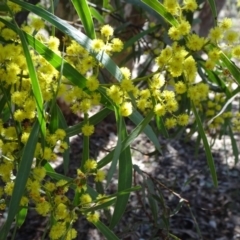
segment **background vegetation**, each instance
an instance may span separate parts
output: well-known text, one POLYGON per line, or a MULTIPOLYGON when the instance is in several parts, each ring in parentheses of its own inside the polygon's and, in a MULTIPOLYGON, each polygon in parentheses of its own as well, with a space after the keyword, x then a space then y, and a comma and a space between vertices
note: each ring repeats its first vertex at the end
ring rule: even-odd
MULTIPOLYGON (((169 138, 176 139, 190 128, 189 137, 197 132, 197 143, 202 142, 206 153, 208 166, 214 186, 219 186, 214 161, 206 134, 214 140, 225 135, 230 136, 236 164, 239 154, 234 133, 240 130, 240 116, 235 104, 239 91, 239 72, 238 61, 240 54, 239 33, 233 29, 231 19, 223 19, 219 20, 215 1, 198 1, 190 0, 178 1, 172 0, 156 1, 144 0, 140 1, 128 0, 123 4, 119 1, 68 1, 51 1, 47 2, 11 0, 0 2, 0 73, 1 151, 0 174, 2 186, 0 190, 0 209, 7 212, 7 218, 1 229, 0 239, 6 239, 13 222, 16 230, 22 225, 30 207, 34 209, 41 215, 47 218, 49 223, 42 238, 48 235, 50 239, 73 239, 77 237, 77 230, 72 226, 79 216, 84 216, 108 239, 120 239, 114 228, 120 221, 128 203, 130 193, 147 187, 149 191, 148 203, 152 212, 154 227, 164 233, 165 238, 178 238, 171 233, 168 221, 171 214, 165 213, 158 217, 159 205, 164 206, 161 193, 156 190, 157 183, 149 176, 142 186, 134 186, 132 180, 134 172, 145 176, 143 171, 137 166, 132 164, 131 143, 142 131, 151 140, 159 154, 163 153, 158 139, 159 135, 169 138), (100 159, 95 159, 89 152, 89 140, 94 131, 94 127, 112 113, 116 122, 118 139, 115 148, 100 159), (69 167, 69 138, 77 134, 83 134, 83 149, 81 161, 74 177, 66 177, 69 167), (195 14, 200 12, 201 8, 210 9, 212 25, 208 32, 199 30, 200 35, 196 34, 195 27, 204 16, 195 14), (68 111, 82 115, 82 121, 70 126, 66 123, 64 105, 68 111), (57 158, 57 154, 62 154, 65 175, 57 173, 51 165, 57 158), (115 172, 118 172, 117 191, 111 195, 106 192, 115 172), (136 126, 129 132, 126 124, 128 119, 136 126), (98 107, 94 115, 90 116, 90 110, 98 107), (102 169, 108 165, 108 172, 102 169), (113 213, 108 209, 113 205, 113 213)), ((176 213, 186 201, 180 197, 176 213)))

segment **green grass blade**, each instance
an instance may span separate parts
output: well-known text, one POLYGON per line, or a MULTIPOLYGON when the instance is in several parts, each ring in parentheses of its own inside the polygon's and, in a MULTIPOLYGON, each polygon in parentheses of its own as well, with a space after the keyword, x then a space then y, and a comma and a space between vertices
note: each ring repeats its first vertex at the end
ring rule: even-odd
MULTIPOLYGON (((127 146, 125 150, 121 152, 119 159, 118 180, 118 192, 124 191, 132 186, 132 158, 131 153, 130 146, 127 146)), ((111 220, 110 227, 111 229, 115 227, 118 224, 122 217, 126 208, 128 201, 129 197, 129 193, 121 196, 117 197, 117 199, 114 209, 113 215, 111 220)), ((127 138, 127 131, 125 123, 123 121, 121 134, 123 139, 127 138)))
POLYGON ((115 114, 117 125, 117 129, 118 133, 117 134, 118 138, 117 145, 115 147, 113 156, 110 168, 109 168, 107 176, 107 186, 108 186, 116 170, 117 165, 119 157, 121 153, 122 144, 122 140, 123 122, 123 118, 120 114, 119 109, 115 108, 115 114))
POLYGON ((95 39, 96 37, 95 30, 91 14, 90 10, 86 1, 87 0, 80 0, 82 1, 76 0, 72 0, 72 2, 74 6, 75 10, 76 10, 79 17, 80 18, 87 36, 92 39, 95 39))
MULTIPOLYGON (((147 127, 148 124, 151 120, 155 113, 151 112, 143 119, 142 117, 142 120, 137 126, 126 139, 125 138, 122 144, 122 151, 126 149, 138 135, 142 132, 144 132, 144 128, 147 127)), ((99 169, 106 165, 111 161, 113 157, 114 151, 111 151, 111 152, 98 162, 98 169, 99 169)))
POLYGON ((123 78, 122 74, 119 68, 114 62, 107 54, 102 51, 96 55, 92 52, 91 46, 92 40, 80 31, 69 24, 65 21, 59 18, 47 11, 34 5, 18 0, 9 0, 19 5, 23 8, 39 16, 57 28, 62 32, 67 35, 71 38, 73 39, 86 49, 88 52, 92 53, 96 59, 102 63, 112 76, 113 76, 119 81, 123 78))
POLYGON ((173 26, 177 26, 178 25, 178 21, 169 13, 167 12, 165 8, 160 2, 153 0, 143 0, 141 1, 150 7, 154 10, 165 19, 165 21, 169 23, 169 24, 173 26))
POLYGON ((95 222, 97 223, 93 223, 101 233, 105 236, 107 240, 120 240, 107 226, 100 221, 95 222))
POLYGON ((46 136, 46 124, 44 116, 43 100, 40 87, 38 80, 36 71, 29 51, 28 44, 25 37, 24 33, 19 29, 18 32, 22 45, 28 68, 29 75, 32 85, 33 94, 36 102, 37 111, 38 115, 38 119, 43 136, 46 136))
POLYGON ((201 120, 198 114, 194 104, 192 102, 192 106, 193 112, 195 116, 198 127, 198 131, 200 135, 202 140, 203 140, 203 143, 207 159, 208 166, 211 174, 214 185, 216 187, 218 186, 218 182, 216 172, 214 161, 208 141, 203 128, 201 120))
POLYGON ((9 231, 11 227, 11 225, 15 217, 19 210, 19 206, 22 195, 23 196, 28 177, 30 173, 32 164, 34 158, 34 154, 39 134, 39 123, 35 122, 32 129, 28 140, 25 146, 23 151, 22 156, 17 175, 15 181, 15 183, 12 195, 9 205, 9 209, 7 219, 3 227, 0 231, 1 233, 0 238, 1 240, 5 240, 9 231))

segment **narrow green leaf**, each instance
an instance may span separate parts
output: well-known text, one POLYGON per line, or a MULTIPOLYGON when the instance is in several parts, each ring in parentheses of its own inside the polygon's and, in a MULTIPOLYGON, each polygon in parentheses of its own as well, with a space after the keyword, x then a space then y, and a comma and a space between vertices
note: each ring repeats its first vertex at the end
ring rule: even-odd
MULTIPOLYGON (((141 121, 142 120, 137 126, 126 139, 125 138, 122 144, 122 151, 126 149, 131 143, 140 133, 144 131, 144 129, 148 124, 151 120, 154 115, 153 111, 152 113, 151 111, 145 118, 144 120, 142 117, 141 121)), ((114 151, 112 150, 111 152, 98 162, 98 169, 99 169, 106 165, 111 161, 113 157, 114 151)), ((130 116, 131 117, 134 113, 130 116)), ((139 120, 138 118, 137 120, 139 120)))
POLYGON ((151 215, 153 216, 155 224, 158 222, 158 206, 155 200, 152 195, 148 195, 148 200, 151 211, 151 215))
POLYGON ((217 26, 217 11, 216 7, 215 0, 208 0, 208 2, 210 6, 212 14, 212 16, 214 19, 214 25, 217 26))
POLYGON ((170 215, 170 217, 172 217, 178 213, 184 204, 185 203, 184 199, 180 199, 178 204, 176 208, 174 209, 173 210, 170 215))
POLYGON ((104 24, 105 22, 103 17, 95 8, 91 7, 89 8, 91 13, 91 14, 99 23, 104 24))
POLYGON ((153 9, 154 10, 165 19, 165 21, 169 23, 173 26, 177 26, 178 25, 178 21, 169 13, 166 10, 162 3, 159 2, 155 0, 142 0, 142 2, 143 2, 153 9))
POLYGON ((68 181, 66 182, 71 182, 74 180, 72 178, 64 176, 64 175, 56 173, 57 172, 47 171, 47 175, 52 178, 56 180, 61 180, 62 179, 68 181))
MULTIPOLYGON (((91 117, 89 119, 89 124, 95 125, 99 123, 113 111, 107 108, 105 108, 103 109, 91 117)), ((79 134, 84 123, 82 122, 80 123, 79 123, 66 129, 65 130, 68 138, 69 137, 79 134)))
POLYGON ((49 128, 48 128, 50 131, 50 133, 54 133, 59 127, 59 123, 58 108, 56 101, 53 102, 55 103, 52 103, 52 100, 50 104, 53 104, 52 106, 52 108, 50 114, 50 119, 49 128))
POLYGON ((155 197, 157 196, 156 187, 152 180, 149 178, 148 178, 144 181, 144 185, 148 186, 147 187, 148 193, 146 197, 148 198, 149 205, 151 210, 151 214, 153 217, 156 224, 158 220, 158 206, 156 201, 161 201, 161 195, 160 197, 155 197), (160 199, 158 200, 156 200, 156 198, 160 199))
MULTIPOLYGON (((67 135, 64 140, 67 144, 69 146, 68 149, 65 150, 63 154, 63 163, 64 173, 66 174, 68 172, 70 159, 70 145, 69 138, 67 135)), ((61 128, 66 130, 68 126, 64 117, 60 108, 58 107, 60 106, 56 106, 57 110, 57 111, 59 122, 60 129, 61 128)))
POLYGON ((38 140, 39 130, 39 123, 37 122, 36 121, 32 128, 29 138, 23 150, 21 161, 19 167, 15 181, 15 183, 11 199, 10 201, 8 213, 6 222, 5 223, 0 231, 1 233, 0 238, 1 240, 5 240, 9 231, 11 227, 11 225, 15 217, 19 210, 19 206, 21 198, 22 197, 24 193, 27 180, 29 176, 32 164, 34 158, 34 154, 36 146, 38 140))
POLYGON ((235 65, 235 63, 230 60, 222 51, 220 55, 222 61, 232 75, 235 81, 238 85, 239 87, 240 85, 240 72, 239 68, 235 65))
POLYGON ((115 115, 117 124, 117 128, 118 134, 117 133, 118 138, 117 145, 115 147, 113 157, 111 163, 111 165, 108 171, 107 178, 107 185, 109 185, 112 178, 116 170, 117 165, 119 157, 121 153, 122 141, 122 133, 121 135, 123 124, 123 117, 121 116, 118 108, 115 108, 115 115))
POLYGON ((9 7, 8 9, 6 2, 0 2, 0 12, 8 12, 9 11, 9 7))
POLYGON ((24 33, 21 31, 23 30, 18 29, 18 33, 22 44, 23 49, 27 64, 28 68, 29 75, 32 85, 33 94, 36 102, 37 111, 38 115, 38 119, 40 126, 42 134, 45 138, 46 134, 46 124, 44 115, 43 100, 41 91, 40 86, 38 80, 36 71, 31 57, 26 39, 24 33))
POLYGON ((86 213, 95 211, 100 210, 106 209, 113 205, 116 201, 116 198, 110 198, 109 196, 109 199, 104 199, 104 201, 100 204, 94 205, 87 209, 82 208, 81 211, 85 213, 86 215, 86 213))
MULTIPOLYGON (((132 186, 132 158, 131 153, 130 146, 127 146, 126 149, 121 152, 119 159, 118 180, 118 192, 124 191, 132 186)), ((129 197, 129 194, 117 197, 117 200, 114 209, 113 215, 111 220, 110 227, 111 229, 115 227, 118 224, 122 217, 126 208, 128 201, 129 197)), ((124 121, 122 121, 121 138, 126 140, 127 136, 127 130, 124 121)))
POLYGON ((5 89, 5 93, 1 96, 0 105, 0 113, 3 113, 4 108, 7 102, 7 98, 6 95, 10 96, 10 89, 9 87, 6 91, 5 89))
POLYGON ((81 163, 81 170, 84 171, 84 166, 86 162, 89 158, 89 138, 88 136, 84 136, 83 139, 83 149, 81 163))
POLYGON ((17 218, 16 223, 19 228, 20 228, 25 221, 28 211, 28 207, 24 207, 26 208, 22 208, 17 215, 17 218))
MULTIPOLYGON (((148 125, 146 125, 143 130, 143 131, 146 135, 152 142, 155 146, 157 150, 161 153, 162 153, 160 144, 158 139, 155 133, 152 128, 148 125)), ((133 113, 129 118, 136 126, 142 122, 144 118, 142 116, 138 111, 134 111, 133 113)), ((151 116, 153 117, 155 115, 151 113, 147 116, 147 118, 151 116)), ((149 123, 150 121, 152 119, 149 119, 149 123)))
POLYGON ((76 0, 72 0, 72 2, 76 11, 77 11, 79 18, 80 18, 87 36, 92 39, 94 39, 96 38, 94 25, 93 22, 92 18, 91 13, 86 0, 80 0, 82 1, 76 0))
POLYGON ((50 165, 50 163, 45 160, 46 161, 42 164, 47 172, 55 173, 55 172, 54 168, 50 165))
POLYGON ((235 165, 238 163, 239 159, 239 153, 238 146, 234 137, 234 136, 231 126, 228 126, 229 130, 229 134, 231 139, 231 144, 233 152, 233 154, 235 158, 235 165))
POLYGON ((198 114, 194 104, 192 102, 192 106, 193 112, 195 116, 198 127, 198 131, 200 135, 202 140, 203 140, 204 147, 207 159, 208 166, 211 174, 214 185, 216 187, 218 186, 218 182, 216 173, 214 161, 212 155, 211 150, 209 146, 208 141, 203 128, 201 120, 198 114))
POLYGON ((101 233, 105 236, 107 240, 120 240, 107 226, 100 221, 96 221, 98 222, 93 223, 101 233))
MULTIPOLYGON (((131 46, 132 46, 138 41, 144 37, 144 36, 157 30, 158 28, 159 30, 159 26, 155 26, 146 30, 142 31, 139 33, 135 35, 127 41, 124 45, 124 49, 126 49, 131 46)), ((120 52, 119 54, 121 54, 120 52)))

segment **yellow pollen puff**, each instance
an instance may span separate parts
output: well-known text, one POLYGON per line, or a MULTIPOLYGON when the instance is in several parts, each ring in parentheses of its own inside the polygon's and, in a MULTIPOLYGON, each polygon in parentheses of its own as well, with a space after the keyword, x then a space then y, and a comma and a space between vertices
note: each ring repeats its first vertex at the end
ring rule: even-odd
POLYGON ((163 3, 164 6, 168 12, 174 15, 177 15, 179 11, 180 7, 178 3, 178 1, 174 0, 164 0, 163 3))
POLYGON ((10 9, 13 13, 17 13, 17 12, 21 11, 21 7, 17 4, 7 1, 7 4, 10 9))
POLYGON ((93 125, 85 124, 82 128, 82 132, 84 136, 91 136, 94 132, 94 126, 93 125))
POLYGON ((238 39, 239 37, 237 32, 232 30, 229 30, 225 32, 224 40, 228 43, 226 44, 233 44, 238 41, 238 39))
POLYGON ((57 240, 61 238, 65 233, 66 231, 66 227, 64 222, 58 222, 52 226, 50 230, 49 236, 51 239, 52 240, 57 240))
POLYGON ((180 24, 177 26, 177 28, 183 36, 189 34, 190 30, 191 30, 191 26, 188 21, 184 20, 181 20, 180 24))
POLYGON ((88 213, 87 218, 88 221, 94 223, 98 222, 99 220, 100 214, 97 212, 93 213, 88 213))
POLYGON ((82 194, 80 198, 81 205, 82 204, 88 204, 92 202, 92 199, 90 195, 88 194, 82 194))
POLYGON ((96 160, 92 159, 89 159, 85 162, 84 167, 87 172, 89 172, 97 168, 97 164, 96 160))
POLYGON ((46 216, 51 210, 51 206, 49 202, 45 201, 41 202, 36 204, 36 208, 35 208, 38 213, 43 216, 46 216))
POLYGON ((182 94, 186 92, 187 90, 186 84, 184 82, 180 81, 176 82, 178 83, 175 83, 174 87, 177 94, 182 94))
POLYGON ((213 60, 211 59, 207 59, 209 60, 206 60, 205 65, 206 69, 211 70, 213 70, 216 64, 217 63, 213 60))
POLYGON ((131 78, 131 74, 130 70, 126 67, 121 67, 123 68, 120 68, 122 74, 125 80, 126 79, 130 79, 131 78))
POLYGON ((223 38, 223 32, 221 28, 217 26, 217 27, 212 28, 209 33, 209 36, 208 36, 212 42, 217 42, 223 38))
POLYGON ((38 181, 42 181, 46 175, 46 171, 44 167, 35 167, 33 170, 33 175, 34 179, 36 179, 38 181))
POLYGON ((58 140, 63 140, 65 138, 66 134, 66 132, 62 129, 57 129, 55 132, 55 134, 58 140))
POLYGON ((176 119, 172 117, 173 118, 168 118, 165 120, 165 124, 166 128, 171 129, 169 128, 174 128, 176 126, 177 122, 177 120, 176 119))
POLYGON ((66 240, 71 240, 76 238, 77 236, 77 231, 75 229, 71 228, 72 229, 68 230, 66 238, 66 240))
POLYGON ((105 45, 103 41, 104 40, 98 39, 94 39, 93 41, 92 39, 92 44, 91 44, 93 51, 98 52, 104 49, 104 45, 105 45))
POLYGON ((102 35, 107 38, 111 37, 113 35, 113 31, 114 31, 112 27, 109 25, 105 25, 101 28, 100 32, 101 30, 101 35, 102 35))
POLYGON ((124 45, 122 41, 118 38, 114 38, 111 40, 111 44, 112 52, 121 52, 123 48, 124 45))
POLYGON ((159 103, 155 105, 154 110, 155 114, 158 116, 164 116, 166 113, 166 109, 165 105, 159 103))
POLYGON ((168 33, 169 37, 173 40, 176 41, 181 40, 179 39, 183 36, 182 35, 180 31, 177 27, 173 26, 169 29, 168 33))
POLYGON ((232 26, 232 20, 229 18, 224 18, 222 22, 220 23, 220 27, 221 29, 226 30, 230 29, 232 26))
POLYGON ((177 123, 181 126, 186 126, 188 123, 189 119, 189 115, 187 114, 182 114, 178 116, 177 119, 177 123))
POLYGON ((203 46, 205 43, 205 39, 202 37, 200 37, 196 34, 192 34, 190 35, 189 35, 187 43, 187 46, 190 50, 197 51, 201 50, 203 46))
POLYGON ((97 78, 94 76, 92 76, 88 78, 86 84, 87 88, 91 91, 93 91, 97 90, 99 86, 99 82, 97 78))
POLYGON ((133 90, 134 90, 134 86, 131 80, 129 79, 123 79, 121 82, 121 87, 124 91, 129 92, 133 90))
POLYGON ((102 182, 105 178, 106 175, 104 171, 102 170, 98 170, 94 179, 95 182, 102 182))
POLYGON ((238 59, 240 59, 240 45, 238 45, 232 48, 232 56, 238 59))
POLYGON ((197 4, 196 0, 184 0, 184 4, 183 8, 184 10, 193 12, 198 8, 198 4, 197 4))
POLYGON ((60 43, 59 39, 53 36, 50 36, 50 37, 48 41, 48 46, 51 50, 56 51, 58 50, 60 43))
POLYGON ((14 186, 14 182, 9 182, 5 185, 4 190, 5 194, 9 196, 11 196, 13 191, 14 186))
POLYGON ((3 30, 2 28, 1 35, 4 39, 8 41, 8 40, 12 40, 16 39, 17 35, 13 30, 8 28, 4 28, 3 30))
POLYGON ((124 102, 120 107, 120 112, 123 117, 126 117, 132 114, 133 109, 132 108, 132 103, 130 102, 124 102))
POLYGON ((33 18, 30 24, 30 26, 32 26, 36 31, 40 31, 39 30, 44 28, 45 24, 44 26, 44 21, 42 19, 38 18, 33 18))
POLYGON ((115 104, 121 104, 123 100, 123 91, 120 89, 121 88, 115 85, 112 85, 111 87, 107 89, 107 94, 112 100, 115 104))
POLYGON ((55 217, 57 220, 61 219, 65 219, 68 215, 69 213, 66 205, 62 203, 59 203, 55 211, 55 217))

